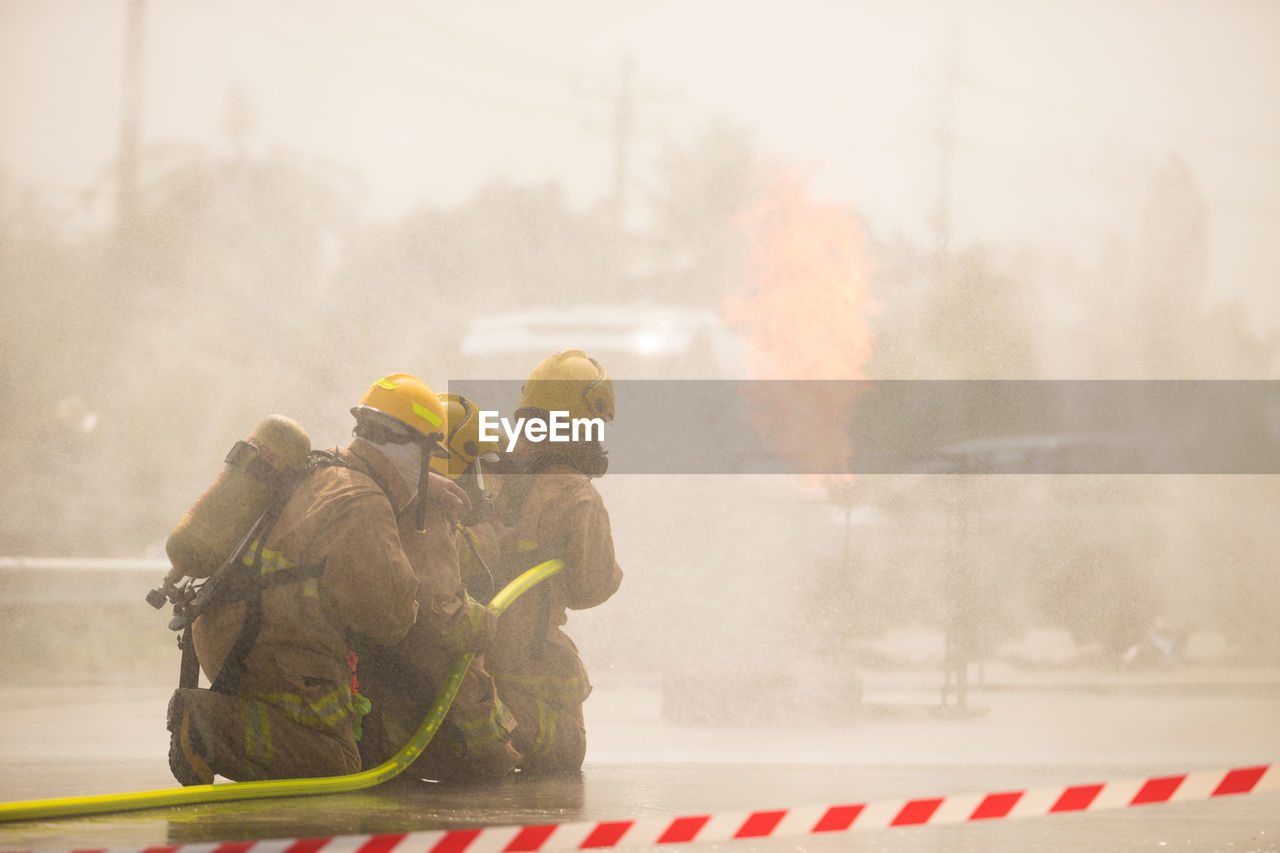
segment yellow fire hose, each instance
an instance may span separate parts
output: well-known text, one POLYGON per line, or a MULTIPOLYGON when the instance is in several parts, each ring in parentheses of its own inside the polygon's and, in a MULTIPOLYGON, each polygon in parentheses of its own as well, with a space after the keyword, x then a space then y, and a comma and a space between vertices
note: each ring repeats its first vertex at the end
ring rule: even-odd
MULTIPOLYGON (((434 704, 415 734, 396 755, 374 768, 342 776, 254 781, 193 786, 137 792, 0 803, 0 822, 126 811, 169 806, 275 797, 344 793, 368 788, 390 780, 406 768, 419 756, 436 733, 453 701, 475 653, 464 654, 454 663, 434 704)), ((554 559, 539 564, 516 578, 494 597, 488 607, 496 619, 517 598, 535 585, 562 570, 562 560, 554 559)))

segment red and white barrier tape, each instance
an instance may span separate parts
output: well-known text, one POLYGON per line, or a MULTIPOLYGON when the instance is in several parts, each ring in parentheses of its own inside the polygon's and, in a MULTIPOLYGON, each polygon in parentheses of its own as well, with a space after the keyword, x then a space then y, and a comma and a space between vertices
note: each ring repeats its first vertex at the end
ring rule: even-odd
MULTIPOLYGON (((1270 764, 1248 767, 1073 786, 918 799, 646 819, 443 830, 395 834, 276 840, 138 848, 134 852, 112 848, 110 853, 208 853, 500 853, 597 849, 699 842, 723 842, 738 839, 778 838, 910 826, 938 825, 1122 808, 1155 803, 1199 801, 1227 795, 1280 790, 1280 768, 1270 764)), ((78 853, 107 853, 81 849, 78 853)))

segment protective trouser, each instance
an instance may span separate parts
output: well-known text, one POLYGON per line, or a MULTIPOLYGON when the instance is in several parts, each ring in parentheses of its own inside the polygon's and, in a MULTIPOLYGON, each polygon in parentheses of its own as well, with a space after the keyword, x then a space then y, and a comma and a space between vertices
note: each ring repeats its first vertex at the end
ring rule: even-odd
POLYGON ((494 678, 500 694, 517 721, 512 740, 523 757, 522 771, 534 773, 576 771, 582 767, 586 751, 586 736, 582 705, 591 689, 585 678, 495 673, 494 678))
POLYGON ((359 708, 367 706, 361 697, 353 697, 345 685, 306 697, 292 692, 226 695, 199 688, 177 689, 170 703, 168 725, 171 735, 170 763, 176 778, 184 784, 211 783, 215 774, 235 781, 343 775, 360 771, 360 758, 356 735, 359 708))
MULTIPOLYGON (((511 773, 520 763, 521 756, 512 745, 513 718, 500 699, 480 656, 476 658, 463 678, 445 720, 420 757, 405 772, 411 776, 447 781, 471 781, 499 779, 511 773)), ((361 655, 358 673, 361 693, 369 698, 372 710, 365 719, 360 748, 366 769, 390 758, 412 737, 434 704, 448 668, 420 659, 412 666, 393 656, 361 655)))

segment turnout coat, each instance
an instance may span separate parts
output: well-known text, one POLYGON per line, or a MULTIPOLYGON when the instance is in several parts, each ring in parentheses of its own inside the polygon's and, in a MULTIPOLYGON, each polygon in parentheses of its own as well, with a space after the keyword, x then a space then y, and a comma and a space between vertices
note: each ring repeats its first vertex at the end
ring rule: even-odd
MULTIPOLYGON (((355 734, 368 704, 353 697, 348 650, 353 637, 370 644, 392 644, 402 639, 416 620, 419 580, 402 545, 396 512, 409 501, 409 492, 386 458, 374 446, 359 438, 335 453, 346 465, 322 465, 296 488, 260 547, 262 585, 259 627, 243 663, 243 670, 231 693, 194 689, 179 691, 194 720, 204 756, 213 772, 234 780, 346 774, 361 769, 355 734), (279 571, 288 582, 270 585, 271 576, 279 571)), ((201 614, 192 631, 201 666, 211 683, 215 682, 236 643, 245 620, 246 604, 238 602, 201 614)))

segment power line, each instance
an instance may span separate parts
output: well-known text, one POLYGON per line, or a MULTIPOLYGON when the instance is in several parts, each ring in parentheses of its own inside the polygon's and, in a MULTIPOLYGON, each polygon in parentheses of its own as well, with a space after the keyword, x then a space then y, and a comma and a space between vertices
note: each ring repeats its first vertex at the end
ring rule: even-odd
MULTIPOLYGON (((349 28, 329 26, 318 20, 314 13, 287 6, 274 6, 270 8, 285 11, 291 20, 283 21, 264 14, 254 19, 250 28, 242 18, 227 19, 234 28, 260 34, 263 29, 272 31, 270 45, 275 48, 281 43, 289 44, 296 53, 323 60, 329 66, 351 70, 376 79, 374 83, 384 89, 394 89, 410 97, 452 101, 469 106, 487 105, 532 116, 580 121, 583 115, 582 106, 518 98, 480 86, 455 71, 442 73, 440 68, 429 66, 435 57, 398 39, 382 39, 381 51, 361 50, 346 44, 335 50, 328 35, 335 32, 349 34, 349 28)), ((219 11, 226 18, 224 7, 214 6, 219 11)))
POLYGON ((1178 140, 1218 148, 1231 148, 1262 158, 1280 160, 1280 143, 1263 142, 1203 134, 1164 122, 1141 118, 1127 110, 1107 110, 1057 98, 1048 98, 1041 94, 1027 92, 993 83, 962 73, 957 78, 958 84, 971 91, 1041 111, 1066 122, 1083 115, 1113 123, 1118 119, 1161 132, 1178 140))
POLYGON ((472 61, 475 55, 453 50, 437 54, 433 39, 424 39, 411 34, 423 31, 415 26, 397 26, 385 16, 358 15, 358 28, 331 15, 317 16, 315 8, 292 3, 271 8, 283 11, 284 17, 265 15, 255 21, 256 26, 288 33, 287 43, 300 55, 313 56, 322 53, 341 68, 356 68, 405 93, 447 99, 473 106, 479 103, 554 119, 561 124, 567 119, 612 139, 613 170, 610 200, 615 240, 619 244, 631 180, 633 139, 637 134, 637 88, 630 60, 624 59, 617 83, 610 88, 600 85, 590 92, 580 85, 585 78, 582 74, 530 59, 542 74, 523 74, 509 63, 525 61, 529 56, 496 50, 489 52, 508 65, 472 61), (567 89, 578 86, 570 93, 579 96, 574 104, 534 101, 505 88, 501 93, 475 83, 473 70, 518 77, 523 87, 545 91, 548 80, 567 89), (587 119, 612 105, 610 119, 592 123, 587 119), (376 54, 359 46, 361 41, 375 43, 379 49, 376 54), (333 45, 332 33, 341 33, 340 57, 333 45), (595 103, 583 105, 584 95, 595 103))
POLYGON ((421 6, 411 5, 408 10, 418 13, 414 16, 420 25, 402 30, 446 36, 443 49, 457 57, 464 63, 478 63, 478 68, 527 79, 532 76, 556 80, 572 88, 581 86, 599 76, 504 46, 497 46, 495 42, 475 36, 433 16, 423 17, 421 6))

